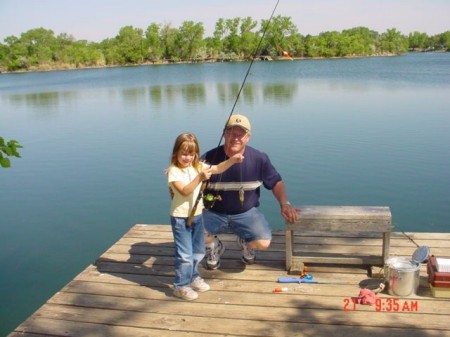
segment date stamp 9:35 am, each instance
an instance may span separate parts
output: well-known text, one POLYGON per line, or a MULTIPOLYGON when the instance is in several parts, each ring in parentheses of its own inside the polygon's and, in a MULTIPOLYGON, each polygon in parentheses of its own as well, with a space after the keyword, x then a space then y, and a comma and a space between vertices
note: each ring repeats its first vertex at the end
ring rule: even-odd
MULTIPOLYGON (((405 300, 397 298, 377 298, 374 305, 376 311, 383 312, 418 312, 419 308, 419 302, 416 300, 405 300)), ((344 298, 343 310, 348 312, 349 311, 356 311, 359 304, 352 298, 344 298)))

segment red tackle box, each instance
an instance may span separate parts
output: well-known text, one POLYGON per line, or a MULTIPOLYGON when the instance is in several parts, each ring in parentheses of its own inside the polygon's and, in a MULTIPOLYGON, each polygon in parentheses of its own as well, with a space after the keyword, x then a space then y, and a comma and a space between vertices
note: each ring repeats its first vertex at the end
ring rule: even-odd
POLYGON ((434 287, 446 288, 450 288, 450 273, 448 272, 438 272, 437 269, 437 264, 436 257, 434 256, 430 256, 428 260, 427 265, 428 280, 430 284, 434 287))

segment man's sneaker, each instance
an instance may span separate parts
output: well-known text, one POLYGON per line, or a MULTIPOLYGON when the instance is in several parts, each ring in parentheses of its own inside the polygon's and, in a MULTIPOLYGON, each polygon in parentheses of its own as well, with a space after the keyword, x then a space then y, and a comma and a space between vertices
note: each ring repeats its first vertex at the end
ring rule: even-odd
POLYGON ((206 247, 206 268, 212 270, 218 269, 220 266, 220 259, 223 254, 225 250, 225 248, 221 241, 215 235, 214 243, 214 247, 212 250, 210 247, 206 247))
POLYGON ((178 297, 185 300, 194 300, 198 298, 198 293, 188 286, 185 286, 181 287, 176 287, 173 292, 174 296, 178 297))
POLYGON ((242 250, 242 255, 241 259, 243 263, 248 264, 255 264, 256 254, 254 249, 249 249, 247 246, 246 242, 242 239, 238 237, 237 238, 237 242, 240 247, 242 250))
POLYGON ((198 292, 205 292, 209 290, 210 290, 210 286, 200 277, 196 277, 191 283, 190 285, 192 289, 198 292))

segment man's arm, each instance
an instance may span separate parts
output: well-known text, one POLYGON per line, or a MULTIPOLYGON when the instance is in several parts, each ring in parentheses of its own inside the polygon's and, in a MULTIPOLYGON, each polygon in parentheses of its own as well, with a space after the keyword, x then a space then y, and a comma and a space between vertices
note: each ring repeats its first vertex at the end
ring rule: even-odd
POLYGON ((274 196, 280 204, 281 212, 282 217, 288 222, 292 223, 298 220, 299 216, 298 210, 293 207, 289 202, 287 198, 286 188, 284 182, 281 180, 276 183, 277 184, 273 187, 272 192, 274 196))

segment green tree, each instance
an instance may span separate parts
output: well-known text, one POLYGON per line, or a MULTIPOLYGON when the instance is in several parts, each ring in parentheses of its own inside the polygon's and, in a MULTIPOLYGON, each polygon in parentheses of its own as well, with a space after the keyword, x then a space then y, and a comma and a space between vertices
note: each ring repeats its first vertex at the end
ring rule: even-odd
POLYGON ((424 33, 414 32, 405 37, 394 28, 380 34, 365 27, 357 27, 345 30, 340 33, 335 31, 323 32, 316 36, 301 36, 291 18, 279 15, 274 17, 268 27, 268 20, 262 20, 257 30, 258 22, 249 17, 228 19, 220 18, 216 23, 213 36, 204 38, 203 24, 185 20, 179 28, 174 28, 167 24, 163 26, 155 23, 150 24, 144 34, 143 30, 129 26, 122 27, 116 37, 106 39, 99 43, 93 43, 83 40, 78 41, 64 32, 55 38, 53 31, 42 28, 32 29, 24 33, 20 37, 10 36, 4 39, 4 44, 0 43, 0 71, 15 71, 129 64, 142 64, 150 60, 154 62, 165 60, 172 62, 182 60, 207 60, 213 58, 220 60, 244 60, 253 55, 264 31, 267 31, 258 52, 262 55, 279 56, 281 48, 293 56, 320 57, 366 56, 390 53, 399 54, 406 52, 410 49, 429 50, 450 50, 450 31, 429 37, 424 33))
POLYGON ((72 63, 68 56, 68 51, 73 44, 76 43, 74 37, 70 35, 64 33, 59 35, 56 39, 59 47, 54 53, 53 57, 55 62, 64 64, 68 64, 72 63))
POLYGON ((5 37, 4 41, 8 47, 9 53, 5 62, 8 71, 15 71, 29 68, 28 67, 28 63, 27 59, 28 53, 26 45, 20 41, 16 36, 10 36, 6 38, 5 37))
POLYGON ((240 55, 242 59, 247 59, 253 55, 258 44, 259 40, 259 35, 253 31, 257 25, 257 21, 253 21, 250 17, 245 17, 247 18, 242 19, 240 25, 240 55))
POLYGON ((364 56, 373 55, 378 48, 378 33, 369 29, 365 27, 355 27, 355 28, 344 30, 342 32, 341 46, 341 50, 338 56, 348 56, 353 55, 364 56))
POLYGON ((8 56, 10 52, 8 46, 1 43, 0 44, 0 72, 5 71, 7 68, 8 60, 8 56))
POLYGON ((408 39, 409 50, 410 49, 415 50, 417 49, 422 50, 430 48, 432 46, 431 44, 432 40, 430 39, 426 33, 421 33, 416 31, 414 32, 409 34, 408 39))
POLYGON ((89 43, 86 41, 77 41, 65 49, 64 53, 67 57, 69 63, 75 65, 76 67, 85 66, 100 66, 105 65, 105 60, 103 54, 95 44, 89 43))
POLYGON ((322 37, 324 36, 314 36, 308 35, 305 39, 306 44, 305 42, 306 55, 309 57, 320 57, 324 55, 324 51, 326 47, 326 40, 322 37))
MULTIPOLYGON (((273 55, 271 56, 279 55, 278 47, 280 47, 294 57, 296 54, 296 50, 300 44, 298 31, 296 26, 292 22, 291 17, 285 17, 278 15, 272 19, 266 31, 265 39, 266 43, 264 47, 263 53, 273 55)), ((264 31, 269 23, 269 20, 262 20, 261 25, 260 34, 262 35, 264 31)))
POLYGON ((299 33, 293 35, 288 38, 288 42, 290 45, 291 50, 293 50, 291 56, 295 56, 304 57, 306 54, 306 46, 305 37, 299 33))
POLYGON ((27 57, 29 65, 49 64, 53 62, 53 57, 54 53, 57 49, 57 41, 52 30, 48 30, 43 28, 39 28, 35 29, 32 29, 22 34, 21 35, 20 42, 26 46, 27 52, 27 57))
POLYGON ((241 19, 239 18, 234 18, 232 19, 228 19, 225 21, 226 35, 223 42, 223 49, 225 53, 229 54, 231 58, 233 58, 238 55, 239 55, 240 51, 240 46, 239 27, 241 19))
POLYGON ((18 151, 19 148, 24 148, 15 140, 11 140, 6 142, 3 137, 0 137, 0 166, 4 168, 8 168, 11 166, 10 159, 7 157, 16 157, 20 158, 21 157, 18 151))
POLYGON ((222 58, 223 57, 224 47, 224 39, 226 35, 226 28, 225 19, 221 18, 216 22, 215 27, 215 29, 213 33, 213 37, 208 40, 207 43, 208 46, 211 50, 213 54, 218 55, 222 55, 218 57, 222 58))
POLYGON ((146 54, 146 59, 154 61, 158 61, 162 58, 164 50, 163 43, 160 34, 160 29, 161 29, 160 25, 154 23, 149 25, 145 33, 145 43, 144 43, 146 54))
POLYGON ((330 57, 343 56, 340 49, 342 44, 341 38, 341 34, 335 30, 330 32, 319 33, 319 39, 320 43, 319 44, 320 48, 319 52, 320 56, 325 57, 330 57))
POLYGON ((115 40, 116 55, 118 56, 118 60, 117 60, 119 64, 135 64, 143 60, 143 30, 132 26, 126 26, 121 28, 118 35, 116 36, 115 40))
POLYGON ((89 42, 85 40, 76 41, 72 36, 65 34, 60 34, 57 38, 59 49, 55 52, 54 57, 55 61, 61 66, 65 65, 78 67, 89 66, 98 66, 105 65, 105 60, 98 44, 89 42))
POLYGON ((186 21, 182 23, 175 36, 175 41, 177 48, 177 55, 182 59, 186 60, 190 60, 198 58, 199 53, 200 49, 204 46, 203 39, 204 29, 202 23, 195 23, 192 21, 186 21))
POLYGON ((437 49, 445 49, 448 51, 450 51, 450 31, 447 31, 436 36, 436 42, 433 46, 437 49))
POLYGON ((397 55, 406 52, 408 48, 408 39, 405 37, 398 31, 394 28, 388 30, 382 34, 380 40, 380 44, 381 52, 388 53, 396 54, 397 55))
POLYGON ((162 44, 164 50, 163 55, 166 60, 174 61, 179 59, 179 57, 176 53, 176 38, 178 30, 177 28, 173 28, 170 24, 166 24, 161 28, 160 33, 162 44))

